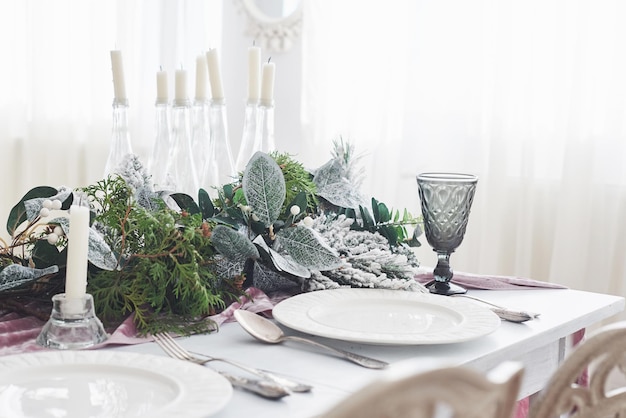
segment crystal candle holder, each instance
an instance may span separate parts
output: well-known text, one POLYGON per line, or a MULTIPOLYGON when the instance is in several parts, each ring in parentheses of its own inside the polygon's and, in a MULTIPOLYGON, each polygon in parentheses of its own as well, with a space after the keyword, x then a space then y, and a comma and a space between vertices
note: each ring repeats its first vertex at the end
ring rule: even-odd
POLYGON ((37 338, 37 343, 42 347, 66 350, 87 348, 103 342, 108 338, 101 322, 95 314, 92 294, 87 294, 81 299, 66 299, 64 293, 52 296, 53 306, 50 318, 37 338))

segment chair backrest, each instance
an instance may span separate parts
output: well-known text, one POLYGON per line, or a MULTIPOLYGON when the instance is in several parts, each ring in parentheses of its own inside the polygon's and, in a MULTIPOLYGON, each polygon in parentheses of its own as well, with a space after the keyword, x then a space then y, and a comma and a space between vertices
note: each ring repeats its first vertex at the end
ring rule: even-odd
POLYGON ((523 371, 522 364, 515 362, 505 362, 486 375, 464 367, 445 367, 417 373, 408 371, 388 373, 347 398, 320 417, 323 418, 427 418, 444 416, 449 417, 478 418, 510 418, 514 410, 522 379, 523 371))
POLYGON ((563 416, 585 418, 626 417, 626 386, 614 388, 609 387, 608 380, 612 374, 617 371, 623 375, 626 370, 626 322, 619 322, 604 327, 575 347, 553 374, 546 387, 532 403, 529 418, 549 418, 563 416), (585 375, 588 370, 589 374, 588 383, 579 383, 580 377, 585 375))

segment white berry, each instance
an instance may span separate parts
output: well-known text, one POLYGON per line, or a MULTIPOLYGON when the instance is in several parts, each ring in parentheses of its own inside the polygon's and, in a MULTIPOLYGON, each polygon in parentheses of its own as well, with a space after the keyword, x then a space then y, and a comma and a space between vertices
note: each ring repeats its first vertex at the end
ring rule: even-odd
POLYGON ((64 231, 63 230, 60 226, 56 226, 54 229, 53 233, 60 237, 64 235, 64 231))
POLYGON ((40 209, 40 216, 45 218, 45 217, 49 216, 50 212, 50 210, 48 208, 44 207, 40 209))
POLYGON ((45 199, 42 204, 43 208, 50 209, 52 209, 52 205, 53 205, 52 201, 49 199, 45 199))
POLYGON ((58 242, 59 238, 59 236, 55 233, 51 233, 47 235, 47 240, 49 244, 54 245, 58 242))
POLYGON ((60 200, 56 199, 51 202, 52 207, 51 208, 51 209, 56 210, 60 210, 62 206, 62 202, 60 200))
POLYGON ((295 205, 292 205, 290 209, 290 213, 294 216, 298 215, 300 213, 300 209, 299 206, 295 205))
POLYGON ((305 226, 308 227, 312 227, 314 222, 312 218, 310 216, 306 216, 302 221, 305 226))

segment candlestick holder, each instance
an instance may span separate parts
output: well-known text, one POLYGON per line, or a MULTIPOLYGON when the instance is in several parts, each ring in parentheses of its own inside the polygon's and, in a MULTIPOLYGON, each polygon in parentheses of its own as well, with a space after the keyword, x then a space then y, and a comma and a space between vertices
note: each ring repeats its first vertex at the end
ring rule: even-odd
POLYGON ((66 350, 87 348, 103 342, 108 338, 101 322, 95 314, 92 295, 86 294, 83 298, 75 299, 66 299, 65 292, 52 297, 53 306, 50 318, 43 328, 36 340, 37 344, 44 347, 66 350))
POLYGON ((209 163, 210 147, 210 119, 209 114, 210 110, 209 101, 207 100, 196 99, 193 104, 191 109, 192 123, 191 125, 192 133, 191 147, 197 172, 199 187, 206 187, 211 184, 207 182, 207 174, 209 163))
POLYGON ((191 146, 191 106, 189 100, 174 100, 172 108, 172 142, 173 146, 172 159, 171 163, 172 167, 171 171, 174 177, 175 189, 178 192, 182 192, 192 197, 197 195, 199 187, 198 178, 198 173, 195 164, 195 160, 191 146))
POLYGON ((226 104, 224 100, 217 100, 213 99, 210 104, 210 150, 208 164, 205 179, 210 185, 221 185, 233 182, 236 175, 228 136, 226 104))
POLYGON ((132 149, 128 124, 128 111, 129 107, 128 100, 120 100, 116 99, 113 101, 112 130, 111 144, 107 161, 105 167, 104 177, 112 173, 119 165, 127 155, 133 153, 132 149))
POLYGON ((156 190, 164 190, 173 191, 175 186, 173 176, 171 172, 170 162, 173 160, 173 148, 171 140, 169 106, 167 101, 155 102, 155 138, 152 156, 149 162, 148 170, 152 177, 153 184, 156 190))
POLYGON ((260 145, 260 151, 267 153, 275 150, 274 127, 274 105, 273 101, 264 101, 262 100, 258 106, 257 115, 257 130, 256 134, 257 138, 256 140, 260 145))
POLYGON ((258 101, 249 101, 246 103, 242 139, 236 161, 235 167, 238 172, 244 171, 248 162, 254 153, 261 150, 261 145, 259 141, 256 141, 257 121, 257 115, 258 101))

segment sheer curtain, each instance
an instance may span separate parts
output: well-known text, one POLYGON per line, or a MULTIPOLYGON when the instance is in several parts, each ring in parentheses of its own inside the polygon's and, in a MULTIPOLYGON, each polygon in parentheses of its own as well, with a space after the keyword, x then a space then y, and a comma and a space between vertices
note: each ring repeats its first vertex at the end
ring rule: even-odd
MULTIPOLYGON (((344 0, 340 2, 308 1, 304 10, 302 115, 306 147, 312 156, 316 149, 329 149, 333 138, 341 136, 352 141, 362 153, 366 177, 363 191, 396 208, 406 207, 419 214, 415 173, 448 170, 478 174, 479 182, 465 241, 450 260, 457 270, 526 276, 565 284, 573 288, 618 294, 626 292, 626 78, 626 3, 619 0, 457 0, 427 1, 401 0, 365 2, 344 0)), ((418 251, 422 264, 433 265, 436 258, 427 244, 418 251)))
MULTIPOLYGON (((195 73, 195 56, 221 43, 222 0, 151 1, 145 0, 55 0, 4 0, 0 5, 0 46, 3 56, 0 72, 0 142, 3 176, 2 196, 0 200, 0 222, 4 223, 10 209, 30 188, 40 185, 80 187, 102 178, 110 141, 113 88, 109 50, 116 49, 122 50, 127 93, 130 104, 130 126, 133 151, 145 158, 149 156, 154 134, 154 103, 156 95, 156 73, 161 67, 169 73, 170 97, 173 97, 174 70, 182 67, 189 70, 189 80, 195 73)), ((4 226, 0 234, 6 236, 4 226)))

